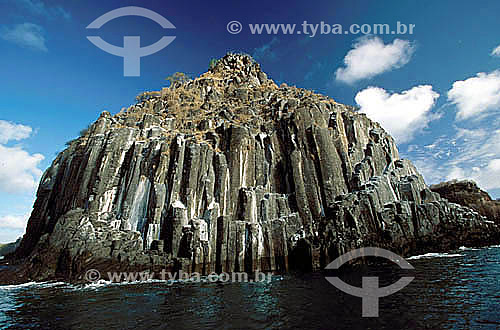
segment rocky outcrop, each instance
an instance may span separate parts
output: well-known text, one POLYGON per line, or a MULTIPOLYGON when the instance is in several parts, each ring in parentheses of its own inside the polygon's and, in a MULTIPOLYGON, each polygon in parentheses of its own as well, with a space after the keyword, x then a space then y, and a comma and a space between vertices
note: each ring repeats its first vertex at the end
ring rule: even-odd
POLYGON ((312 269, 323 267, 337 256, 351 249, 363 246, 387 247, 395 252, 408 254, 434 248, 447 248, 464 244, 478 244, 498 239, 498 227, 471 209, 447 202, 429 189, 410 161, 400 159, 394 140, 380 125, 352 108, 307 90, 274 84, 249 56, 228 54, 207 72, 194 80, 174 82, 169 88, 140 95, 137 103, 113 116, 106 112, 79 138, 70 143, 69 147, 58 155, 42 178, 25 235, 15 257, 23 260, 28 277, 39 279, 58 277, 72 280, 81 278, 86 269, 119 270, 164 268, 205 273, 243 271, 285 271, 291 268, 312 269))
POLYGON ((4 256, 9 254, 15 251, 19 245, 21 240, 21 238, 20 238, 15 242, 4 244, 0 244, 0 256, 4 256))
POLYGON ((488 193, 480 189, 474 181, 468 180, 463 180, 461 181, 455 180, 447 182, 443 182, 439 184, 431 185, 430 189, 435 192, 439 193, 441 197, 446 199, 451 202, 459 204, 473 209, 477 212, 490 220, 500 224, 500 201, 492 199, 488 193))

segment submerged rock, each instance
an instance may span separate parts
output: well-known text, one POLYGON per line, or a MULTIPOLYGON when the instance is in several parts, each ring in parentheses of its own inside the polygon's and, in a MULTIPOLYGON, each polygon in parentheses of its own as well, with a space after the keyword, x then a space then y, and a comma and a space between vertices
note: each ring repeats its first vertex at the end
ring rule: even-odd
POLYGON ((41 280, 58 277, 77 281, 90 268, 107 271, 172 269, 205 273, 243 271, 286 271, 291 268, 316 269, 323 267, 339 255, 362 246, 384 247, 403 254, 455 247, 466 244, 481 244, 498 239, 499 227, 471 209, 447 202, 427 187, 422 177, 410 162, 400 158, 394 141, 379 124, 328 97, 295 87, 277 86, 249 56, 229 53, 206 73, 193 80, 175 82, 158 92, 143 93, 137 103, 113 116, 106 112, 79 138, 58 155, 41 179, 34 208, 24 238, 12 259, 23 260, 22 268, 27 277, 41 280))

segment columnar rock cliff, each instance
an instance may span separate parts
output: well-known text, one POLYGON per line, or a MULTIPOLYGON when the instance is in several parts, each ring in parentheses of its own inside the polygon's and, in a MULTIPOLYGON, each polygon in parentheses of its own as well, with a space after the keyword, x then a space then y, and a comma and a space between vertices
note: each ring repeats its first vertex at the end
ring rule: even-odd
POLYGON ((430 186, 431 190, 440 194, 440 196, 447 199, 448 201, 462 205, 473 209, 490 220, 494 221, 498 224, 500 224, 500 200, 493 200, 487 192, 480 189, 474 181, 468 180, 464 180, 460 181, 456 180, 451 180, 453 181, 444 182, 430 186))
POLYGON ((429 190, 421 176, 409 161, 400 159, 393 138, 378 124, 352 108, 307 90, 275 84, 249 56, 229 54, 217 62, 208 72, 193 80, 174 81, 170 87, 141 95, 136 104, 112 116, 107 111, 64 151, 60 153, 42 177, 32 215, 16 257, 24 259, 31 277, 39 279, 60 276, 76 280, 89 268, 118 270, 167 268, 208 273, 215 271, 285 271, 291 268, 318 269, 348 250, 363 246, 385 247, 404 254, 468 244, 479 244, 498 238, 498 227, 471 209, 447 202, 429 190))

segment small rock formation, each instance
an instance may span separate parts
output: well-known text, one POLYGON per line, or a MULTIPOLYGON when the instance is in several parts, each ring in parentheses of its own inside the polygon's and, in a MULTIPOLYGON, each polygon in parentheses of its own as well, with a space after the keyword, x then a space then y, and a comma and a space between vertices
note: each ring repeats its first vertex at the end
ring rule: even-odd
POLYGON ((451 202, 459 204, 463 206, 469 207, 490 220, 500 224, 500 200, 493 200, 488 193, 480 189, 474 181, 468 180, 464 180, 460 181, 456 180, 451 181, 445 182, 429 186, 431 190, 440 194, 441 197, 446 199, 451 202))
POLYGON ((0 244, 0 256, 5 256, 15 251, 19 245, 21 240, 21 237, 14 242, 9 243, 5 244, 0 244))
POLYGON ((106 112, 79 138, 58 155, 41 180, 27 230, 15 257, 24 262, 19 268, 28 278, 40 280, 59 277, 69 280, 81 279, 86 270, 117 271, 171 269, 204 273, 244 271, 286 271, 291 268, 310 270, 323 267, 341 254, 362 246, 384 247, 401 254, 419 253, 433 249, 444 249, 466 244, 484 244, 498 239, 499 227, 472 209, 448 202, 429 189, 415 167, 407 160, 400 159, 394 140, 379 124, 328 97, 295 87, 277 86, 248 55, 228 54, 217 62, 208 72, 193 80, 174 82, 169 88, 142 94, 137 103, 113 116, 106 112))

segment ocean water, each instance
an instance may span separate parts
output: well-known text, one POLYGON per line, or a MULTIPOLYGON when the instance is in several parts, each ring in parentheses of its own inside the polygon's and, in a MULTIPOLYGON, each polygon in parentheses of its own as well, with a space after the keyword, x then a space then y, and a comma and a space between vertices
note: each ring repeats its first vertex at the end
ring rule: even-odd
MULTIPOLYGON (((108 284, 104 283, 74 286, 64 283, 29 283, 12 286, 0 286, 0 329, 260 329, 467 329, 500 329, 500 246, 479 249, 462 248, 448 253, 431 253, 406 259, 415 267, 414 280, 402 290, 392 295, 380 299, 379 318, 361 318, 361 299, 343 293, 326 281, 322 273, 275 275, 269 283, 176 283, 172 285, 162 282, 123 284, 108 284)), ((345 282, 359 286, 364 272, 377 273, 383 286, 396 282, 401 276, 395 267, 380 265, 343 273, 341 277, 345 282)))

